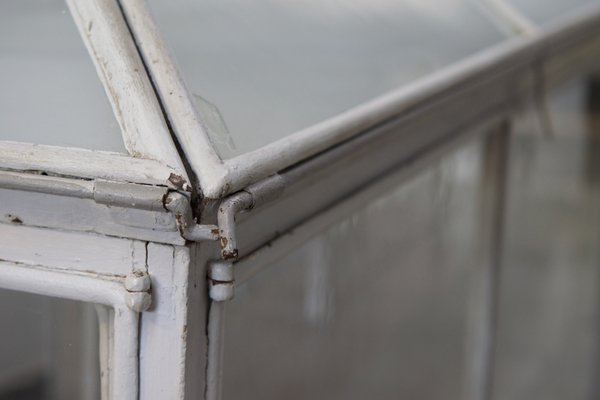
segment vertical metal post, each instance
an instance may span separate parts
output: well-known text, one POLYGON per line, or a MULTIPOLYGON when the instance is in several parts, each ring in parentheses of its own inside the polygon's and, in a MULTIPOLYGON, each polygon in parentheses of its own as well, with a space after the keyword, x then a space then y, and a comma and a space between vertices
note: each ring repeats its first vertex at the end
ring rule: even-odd
MULTIPOLYGON (((585 157, 585 170, 586 184, 591 188, 596 204, 594 212, 590 217, 596 224, 600 221, 600 123, 600 72, 596 71, 585 78, 585 110, 587 125, 587 139, 585 157)), ((600 382, 597 378, 590 383, 589 398, 597 398, 600 394, 600 382)), ((600 370, 600 342, 596 340, 595 360, 592 367, 597 374, 600 370)), ((600 246, 596 249, 597 259, 600 259, 600 246)), ((596 329, 596 335, 600 334, 600 325, 596 329)), ((600 231, 596 230, 596 235, 600 236, 600 231)), ((596 323, 600 323, 600 318, 596 323)))
POLYGON ((221 396, 221 387, 222 365, 223 351, 224 345, 223 341, 225 317, 227 301, 216 301, 212 300, 209 313, 208 332, 209 343, 208 344, 208 360, 206 394, 205 398, 208 400, 220 400, 221 396))
POLYGON ((508 121, 501 123, 498 129, 490 133, 485 139, 483 155, 484 159, 481 181, 480 227, 482 236, 486 238, 486 245, 481 247, 480 262, 472 272, 471 292, 469 303, 466 368, 465 373, 465 400, 486 400, 491 398, 492 394, 495 342, 497 323, 500 271, 502 263, 507 184, 508 151, 510 130, 508 121))

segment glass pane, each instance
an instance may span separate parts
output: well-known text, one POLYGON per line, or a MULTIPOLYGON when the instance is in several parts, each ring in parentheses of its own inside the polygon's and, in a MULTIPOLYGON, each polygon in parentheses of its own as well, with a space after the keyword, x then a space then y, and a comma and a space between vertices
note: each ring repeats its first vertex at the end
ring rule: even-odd
POLYGON ((595 91, 590 92, 585 80, 577 80, 553 93, 549 100, 550 126, 540 125, 540 116, 534 108, 521 117, 515 126, 512 140, 505 264, 502 271, 496 372, 493 399, 547 399, 545 400, 599 398, 598 373, 600 358, 600 254, 598 250, 600 236, 600 79, 596 78, 595 91))
POLYGON ((473 143, 405 183, 323 232, 237 289, 235 298, 228 304, 225 329, 223 399, 238 399, 463 399, 467 335, 470 273, 484 262, 488 239, 487 219, 482 216, 485 204, 481 153, 485 146, 479 142, 473 143))
POLYGON ((100 380, 98 345, 98 323, 93 305, 76 302, 5 290, 0 290, 0 400, 91 400, 100 398, 99 384, 100 380))
POLYGON ((569 11, 573 11, 580 7, 594 3, 598 4, 600 0, 506 0, 534 22, 542 24, 560 17, 569 11))
POLYGON ((387 0, 319 1, 291 0, 287 1, 265 0, 260 1, 220 0, 193 1, 187 0, 164 1, 150 0, 151 7, 201 112, 207 114, 206 119, 213 120, 214 104, 219 110, 227 128, 211 129, 214 143, 222 157, 226 158, 256 149, 301 129, 326 119, 500 41, 502 37, 490 21, 466 0, 434 0, 402 1, 387 0))
POLYGON ((121 152, 126 152, 117 122, 93 64, 64 1, 58 0, 7 0, 0 2, 0 119, 0 140, 5 140, 121 152))

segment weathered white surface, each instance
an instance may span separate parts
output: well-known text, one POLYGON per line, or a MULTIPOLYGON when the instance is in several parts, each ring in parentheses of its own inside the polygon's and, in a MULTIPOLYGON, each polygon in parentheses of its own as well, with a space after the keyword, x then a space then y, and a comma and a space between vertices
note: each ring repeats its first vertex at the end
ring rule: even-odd
POLYGON ((178 171, 156 161, 130 157, 116 153, 69 148, 13 142, 2 142, 0 144, 0 169, 23 171, 34 171, 48 174, 91 179, 98 178, 115 181, 157 185, 164 185, 175 189, 180 186, 168 179, 180 175, 178 171))
POLYGON ((110 206, 99 204, 90 199, 84 199, 39 193, 0 189, 0 222, 11 223, 15 221, 21 221, 23 225, 81 231, 113 236, 175 244, 184 244, 185 240, 181 237, 176 225, 175 216, 169 213, 110 206))
POLYGON ((126 239, 121 239, 92 234, 78 233, 22 226, 15 224, 6 224, 0 223, 0 259, 9 261, 43 266, 58 269, 93 273, 107 275, 126 275, 135 269, 137 265, 145 263, 146 251, 144 242, 126 239))
POLYGON ((72 196, 80 198, 94 198, 94 182, 89 180, 72 179, 57 177, 52 177, 28 173, 4 171, 0 171, 0 188, 29 191, 44 193, 50 193, 67 196, 72 196))
POLYGON ((162 112, 144 67, 123 17, 117 1, 113 0, 93 2, 68 0, 68 4, 82 36, 91 55, 117 118, 121 127, 126 147, 133 156, 157 160, 175 168, 180 175, 185 175, 185 169, 179 157, 165 122, 162 117, 162 112))
MULTIPOLYGON (((141 314, 140 365, 140 397, 145 400, 184 399, 187 332, 187 307, 188 275, 190 263, 190 249, 186 247, 176 247, 151 243, 148 246, 148 272, 152 280, 152 288, 153 304, 149 310, 141 314)), ((195 394, 200 397, 201 393, 195 394)))
POLYGON ((112 345, 111 355, 112 359, 109 384, 110 400, 137 400, 139 392, 139 359, 138 355, 139 345, 139 314, 129 309, 125 306, 120 305, 114 308, 114 313, 112 345))
POLYGON ((207 329, 207 317, 209 301, 207 291, 207 260, 219 259, 220 247, 216 242, 199 242, 192 245, 192 258, 189 276, 187 314, 188 312, 187 330, 185 399, 196 399, 199 393, 204 393, 206 389, 206 377, 208 348, 207 329))
POLYGON ((0 222, 15 222, 30 226, 45 227, 99 233, 113 236, 184 245, 185 241, 181 236, 177 226, 175 214, 167 211, 163 205, 163 198, 168 192, 168 188, 161 186, 154 186, 129 183, 118 183, 100 180, 89 180, 66 178, 19 172, 0 171, 0 222))
POLYGON ((178 140, 186 154, 188 160, 198 177, 202 190, 211 194, 219 189, 208 189, 213 186, 215 181, 223 181, 226 172, 221 160, 215 151, 209 138, 205 123, 196 109, 193 98, 187 90, 149 11, 144 0, 122 0, 121 4, 149 71, 156 86, 178 140))
POLYGON ((124 305, 121 294, 123 287, 120 281, 102 279, 92 274, 72 274, 49 270, 41 267, 0 261, 0 287, 5 289, 21 291, 41 295, 62 298, 111 306, 124 305))

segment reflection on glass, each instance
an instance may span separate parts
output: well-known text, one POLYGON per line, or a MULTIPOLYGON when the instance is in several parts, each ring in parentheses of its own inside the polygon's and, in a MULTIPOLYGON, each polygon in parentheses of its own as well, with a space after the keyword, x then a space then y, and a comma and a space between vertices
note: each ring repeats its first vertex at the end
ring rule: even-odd
POLYGON ((121 152, 126 152, 118 125, 93 64, 64 1, 60 0, 8 0, 0 2, 0 140, 5 140, 121 152))
POLYGON ((509 149, 506 197, 501 196, 491 156, 497 154, 490 140, 468 146, 323 232, 240 287, 227 312, 224 355, 224 399, 268 399, 272 398, 381 399, 462 399, 487 377, 481 371, 485 362, 481 335, 485 335, 485 311, 476 301, 485 301, 485 281, 477 279, 485 265, 492 265, 495 245, 503 244, 499 282, 498 312, 495 336, 490 385, 491 399, 593 399, 600 393, 597 376, 600 365, 600 251, 600 76, 575 80, 552 92, 544 106, 533 105, 514 117, 509 149), (493 212, 503 209, 489 205, 505 199, 504 241, 494 240, 493 212))
POLYGON ((599 0, 505 0, 514 6, 518 10, 533 21, 540 24, 546 23, 560 17, 566 13, 573 11, 580 7, 594 3, 598 4, 599 0))
POLYGON ((5 290, 0 290, 0 400, 96 400, 100 398, 99 387, 100 380, 98 346, 98 323, 93 305, 76 302, 5 290))
POLYGON ((512 138, 505 257, 501 282, 499 325, 493 399, 498 400, 544 399, 549 400, 598 398, 599 388, 597 376, 600 365, 600 251, 600 127, 600 81, 597 77, 593 94, 584 79, 572 82, 552 93, 548 103, 551 124, 542 131, 534 109, 521 116, 515 125, 512 138))
POLYGON ((228 308, 225 330, 223 393, 226 400, 237 399, 463 399, 465 350, 468 321, 469 272, 484 260, 488 230, 483 212, 482 144, 476 141, 400 186, 323 232, 240 287, 228 308))
POLYGON ((191 92, 218 107, 236 146, 230 145, 230 138, 215 137, 213 141, 221 155, 227 158, 256 149, 362 103, 502 40, 502 36, 478 9, 465 0, 355 0, 349 1, 327 0, 316 1, 296 0, 277 1, 217 0, 200 1, 180 0, 168 2, 151 0, 150 4, 168 44, 176 58, 191 92))

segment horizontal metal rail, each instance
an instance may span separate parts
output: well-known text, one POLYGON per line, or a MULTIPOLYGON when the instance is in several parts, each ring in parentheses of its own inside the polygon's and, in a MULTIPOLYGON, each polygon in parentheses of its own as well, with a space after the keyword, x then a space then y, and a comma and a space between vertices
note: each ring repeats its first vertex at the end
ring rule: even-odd
POLYGON ((50 175, 68 178, 89 179, 102 179, 116 182, 137 183, 147 185, 156 185, 165 186, 171 189, 187 191, 192 190, 184 176, 180 175, 175 169, 154 160, 137 158, 117 153, 35 144, 6 141, 0 141, 0 170, 23 172, 41 175, 50 175))
MULTIPOLYGON (((493 132, 503 120, 495 119, 484 125, 472 130, 463 132, 452 137, 446 142, 440 143, 433 149, 408 161, 377 177, 354 191, 345 193, 344 197, 335 201, 285 229, 281 228, 279 232, 268 231, 274 235, 271 240, 264 245, 253 250, 245 252, 233 265, 236 286, 242 285, 272 263, 288 254, 293 249, 314 237, 316 233, 322 231, 341 219, 364 206, 417 174, 440 159, 445 155, 465 144, 470 140, 482 134, 493 132)), ((309 177, 314 170, 322 165, 315 163, 302 169, 292 170, 281 175, 290 183, 295 179, 303 179, 309 177)), ((238 228, 243 234, 247 225, 256 222, 254 215, 248 215, 238 228)), ((244 236, 242 240, 248 240, 249 236, 244 236)))

